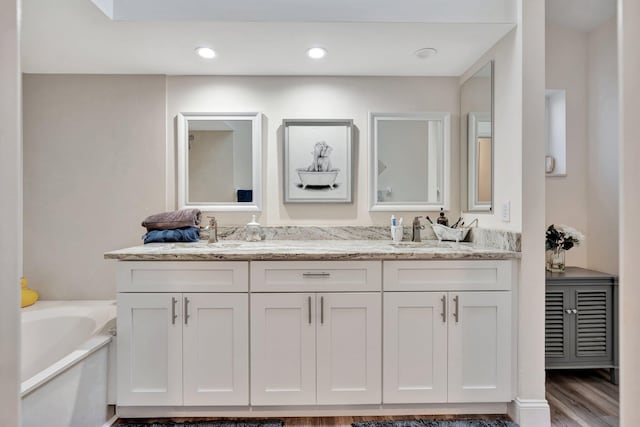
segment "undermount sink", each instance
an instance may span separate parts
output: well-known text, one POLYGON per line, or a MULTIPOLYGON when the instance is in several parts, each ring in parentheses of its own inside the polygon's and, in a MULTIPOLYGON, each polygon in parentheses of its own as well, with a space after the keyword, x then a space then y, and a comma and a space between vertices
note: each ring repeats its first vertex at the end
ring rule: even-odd
POLYGON ((400 248, 407 247, 407 248, 424 246, 428 243, 426 242, 419 242, 404 241, 400 242, 391 242, 390 245, 396 247, 400 248))
POLYGON ((199 249, 210 248, 235 248, 241 246, 242 242, 223 241, 219 241, 214 243, 209 243, 205 240, 197 242, 180 242, 167 244, 170 249, 191 249, 195 248, 199 249))

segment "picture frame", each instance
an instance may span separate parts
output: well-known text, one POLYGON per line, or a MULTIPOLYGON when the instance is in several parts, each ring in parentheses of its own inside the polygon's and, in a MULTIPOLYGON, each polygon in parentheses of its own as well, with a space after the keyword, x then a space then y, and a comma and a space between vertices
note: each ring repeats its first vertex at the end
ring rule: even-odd
POLYGON ((284 160, 283 167, 284 203, 352 203, 353 161, 353 119, 284 119, 283 124, 284 144, 283 142, 284 160))

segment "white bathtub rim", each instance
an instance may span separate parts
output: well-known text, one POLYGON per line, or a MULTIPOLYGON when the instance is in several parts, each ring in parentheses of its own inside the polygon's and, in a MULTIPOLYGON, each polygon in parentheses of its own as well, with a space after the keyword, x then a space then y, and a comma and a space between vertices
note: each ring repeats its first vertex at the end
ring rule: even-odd
POLYGON ((83 343, 80 347, 37 374, 26 380, 21 383, 20 397, 24 398, 44 384, 52 380, 62 373, 70 369, 79 363, 110 343, 112 339, 112 335, 95 335, 83 343))
POLYGON ((51 317, 51 314, 61 314, 65 316, 82 317, 88 313, 94 313, 96 308, 100 309, 98 323, 92 335, 65 356, 21 382, 20 391, 21 398, 26 396, 44 384, 50 381, 60 374, 76 365, 111 342, 112 336, 115 332, 115 314, 116 302, 112 300, 78 300, 74 301, 64 300, 40 300, 33 305, 22 309, 22 322, 29 322, 41 320, 51 317), (73 313, 68 313, 70 308, 73 313))

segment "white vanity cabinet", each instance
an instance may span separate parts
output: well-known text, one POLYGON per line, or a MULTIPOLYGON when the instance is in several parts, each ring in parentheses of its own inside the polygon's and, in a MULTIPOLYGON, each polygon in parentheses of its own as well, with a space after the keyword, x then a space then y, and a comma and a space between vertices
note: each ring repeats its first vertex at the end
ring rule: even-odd
POLYGON ((512 306, 515 292, 513 260, 406 260, 350 261, 264 260, 238 261, 122 261, 118 263, 117 405, 122 417, 161 416, 272 414, 276 411, 294 410, 312 414, 329 414, 348 406, 368 414, 412 413, 439 405, 472 403, 486 406, 488 411, 514 399, 514 347, 512 306))
POLYGON ((315 262, 254 262, 251 266, 251 404, 256 405, 308 405, 381 404, 381 296, 380 292, 381 262, 315 262), (348 289, 352 292, 336 292, 341 289, 348 289))
POLYGON ((392 261, 384 263, 384 357, 383 376, 384 380, 383 403, 417 403, 506 402, 512 400, 511 379, 512 340, 511 309, 511 263, 507 261, 470 261, 466 262, 446 261, 392 261))
POLYGON ((118 346, 117 401, 120 406, 213 406, 249 405, 248 331, 248 262, 226 262, 178 263, 128 262, 119 264, 118 323, 118 346), (198 290, 211 292, 164 292, 170 288, 183 291, 198 290), (216 292, 221 289, 232 292, 216 292))

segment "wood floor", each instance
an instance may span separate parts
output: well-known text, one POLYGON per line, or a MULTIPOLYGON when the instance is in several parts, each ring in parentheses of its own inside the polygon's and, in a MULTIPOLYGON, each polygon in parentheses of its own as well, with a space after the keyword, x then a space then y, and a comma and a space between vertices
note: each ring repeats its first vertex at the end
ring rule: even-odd
POLYGON ((551 419, 553 427, 606 427, 619 425, 619 403, 618 386, 612 384, 609 380, 609 370, 574 370, 572 371, 547 371, 546 388, 546 397, 551 408, 551 419))
MULTIPOLYGON (((548 371, 546 382, 546 396, 551 408, 551 421, 552 427, 612 427, 619 425, 618 410, 618 387, 610 383, 607 370, 577 370, 575 371, 548 371)), ((450 419, 477 418, 482 419, 509 419, 504 416, 481 415, 477 416, 442 416, 417 415, 413 416, 389 417, 320 417, 298 418, 283 418, 286 427, 350 427, 352 422, 380 419, 412 419, 427 418, 450 419)), ((183 419, 174 421, 187 421, 183 419)))

